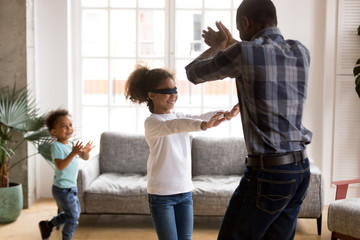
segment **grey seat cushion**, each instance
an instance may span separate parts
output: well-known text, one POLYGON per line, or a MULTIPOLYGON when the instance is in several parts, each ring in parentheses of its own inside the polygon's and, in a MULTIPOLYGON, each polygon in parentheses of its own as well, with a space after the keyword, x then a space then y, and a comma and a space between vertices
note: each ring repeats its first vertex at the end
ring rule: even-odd
POLYGON ((239 184, 242 176, 236 175, 223 176, 217 175, 200 175, 202 176, 197 176, 192 179, 194 187, 193 194, 194 195, 199 195, 211 197, 225 196, 227 197, 232 196, 232 195, 236 188, 239 184))
POLYGON ((328 212, 328 229, 333 232, 337 232, 345 235, 350 236, 357 238, 360 238, 360 198, 350 198, 348 199, 336 200, 329 205, 328 212))
POLYGON ((193 194, 194 210, 194 215, 219 216, 223 216, 225 212, 230 199, 233 193, 240 182, 241 177, 236 175, 224 176, 220 176, 200 175, 202 176, 197 176, 192 179, 194 186, 193 194))
POLYGON ((108 173, 104 173, 99 176, 96 180, 91 183, 90 187, 85 191, 92 193, 110 194, 119 195, 117 194, 126 195, 132 195, 145 194, 147 193, 146 189, 147 185, 147 176, 138 174, 130 174, 108 173))
POLYGON ((147 185, 147 178, 145 175, 133 174, 105 173, 100 175, 90 186, 85 193, 85 207, 84 211, 87 213, 114 213, 137 214, 149 214, 149 210, 147 202, 147 193, 146 189, 147 185))

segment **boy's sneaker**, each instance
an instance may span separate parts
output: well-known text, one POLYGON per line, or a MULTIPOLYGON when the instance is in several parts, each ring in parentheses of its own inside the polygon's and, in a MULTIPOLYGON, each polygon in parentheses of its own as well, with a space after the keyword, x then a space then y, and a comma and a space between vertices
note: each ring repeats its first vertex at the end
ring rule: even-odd
POLYGON ((50 237, 52 230, 52 228, 48 225, 48 221, 40 221, 39 224, 40 231, 41 233, 42 239, 48 239, 50 237))

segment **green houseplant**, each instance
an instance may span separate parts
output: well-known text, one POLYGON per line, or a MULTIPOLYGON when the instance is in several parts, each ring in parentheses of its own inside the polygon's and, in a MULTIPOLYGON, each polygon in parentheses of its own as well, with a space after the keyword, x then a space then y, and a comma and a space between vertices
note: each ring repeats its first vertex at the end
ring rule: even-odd
POLYGON ((19 146, 28 142, 33 143, 37 150, 34 155, 40 153, 49 162, 51 162, 50 150, 52 139, 45 127, 44 121, 44 117, 39 115, 34 99, 30 95, 26 87, 17 90, 15 85, 11 90, 8 86, 4 87, 0 87, 0 222, 8 222, 15 221, 21 212, 22 207, 22 195, 21 184, 10 183, 10 171, 14 166, 32 156, 27 156, 14 162, 14 157, 19 146), (20 191, 21 196, 17 196, 17 200, 8 199, 14 195, 18 195, 20 191), (4 206, 9 202, 11 206, 4 206), (17 191, 11 189, 17 187, 17 191), (17 210, 13 208, 21 208, 17 210), (14 210, 19 212, 14 212, 14 210))
MULTIPOLYGON (((360 99, 360 58, 359 58, 356 63, 355 68, 354 66, 353 72, 355 79, 355 89, 360 99)), ((357 29, 358 33, 359 36, 360 34, 360 25, 357 29)))

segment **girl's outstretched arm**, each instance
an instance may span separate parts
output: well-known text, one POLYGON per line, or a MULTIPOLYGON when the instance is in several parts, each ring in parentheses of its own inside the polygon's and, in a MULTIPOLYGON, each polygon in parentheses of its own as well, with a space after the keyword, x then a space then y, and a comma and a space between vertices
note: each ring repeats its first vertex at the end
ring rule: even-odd
POLYGON ((220 111, 222 112, 218 112, 214 115, 212 117, 209 121, 203 121, 201 124, 201 129, 204 130, 208 129, 209 128, 215 127, 221 124, 226 118, 224 116, 223 118, 224 112, 220 111))

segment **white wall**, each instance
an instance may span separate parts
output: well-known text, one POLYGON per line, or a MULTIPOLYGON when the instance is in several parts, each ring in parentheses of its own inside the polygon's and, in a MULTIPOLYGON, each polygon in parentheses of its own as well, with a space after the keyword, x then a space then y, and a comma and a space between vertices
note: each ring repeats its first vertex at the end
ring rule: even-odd
MULTIPOLYGON (((304 114, 304 125, 313 132, 313 140, 308 149, 309 156, 314 159, 323 171, 325 179, 326 204, 334 198, 333 188, 330 183, 332 131, 333 95, 324 89, 325 78, 327 85, 333 93, 333 86, 328 72, 324 73, 324 69, 332 69, 331 64, 325 66, 324 62, 328 62, 335 56, 334 45, 334 34, 336 1, 332 0, 273 0, 277 8, 279 27, 285 38, 301 40, 311 51, 311 63, 308 96, 304 114), (325 23, 331 23, 332 27, 324 28, 325 23)), ((36 81, 38 97, 40 101, 40 108, 45 112, 51 109, 59 107, 72 108, 70 100, 69 70, 68 58, 67 11, 68 1, 42 0, 35 0, 36 18, 36 81)), ((48 167, 44 161, 38 161, 38 188, 38 197, 51 197, 52 169, 48 167)))
MULTIPOLYGON (((69 108, 69 80, 68 76, 69 72, 68 67, 68 41, 67 8, 68 4, 67 1, 47 0, 35 0, 35 73, 37 100, 39 103, 39 107, 42 113, 46 113, 50 110, 61 107, 65 108, 69 108)), ((37 197, 52 197, 51 190, 52 182, 54 171, 43 159, 38 159, 37 164, 37 197)))
POLYGON ((322 164, 319 166, 322 170, 325 181, 325 202, 329 203, 333 201, 335 197, 335 187, 331 184, 332 174, 333 149, 334 125, 335 92, 335 69, 336 33, 337 1, 331 0, 327 0, 327 4, 325 5, 326 13, 324 28, 325 32, 324 34, 325 38, 324 45, 324 56, 323 60, 325 64, 323 68, 324 72, 324 76, 322 80, 323 86, 322 93, 322 111, 318 112, 322 114, 322 119, 323 117, 322 148, 318 150, 322 152, 322 164))
POLYGON ((294 1, 284 0, 273 0, 273 1, 277 8, 278 20, 278 26, 286 39, 295 39, 301 41, 309 50, 311 55, 311 59, 308 88, 308 98, 305 106, 303 123, 305 127, 312 131, 313 133, 312 143, 308 146, 308 155, 316 161, 321 167, 322 161, 322 152, 320 150, 323 146, 322 131, 323 117, 320 113, 322 112, 322 98, 324 58, 324 32, 325 10, 326 0, 298 0, 294 1))

